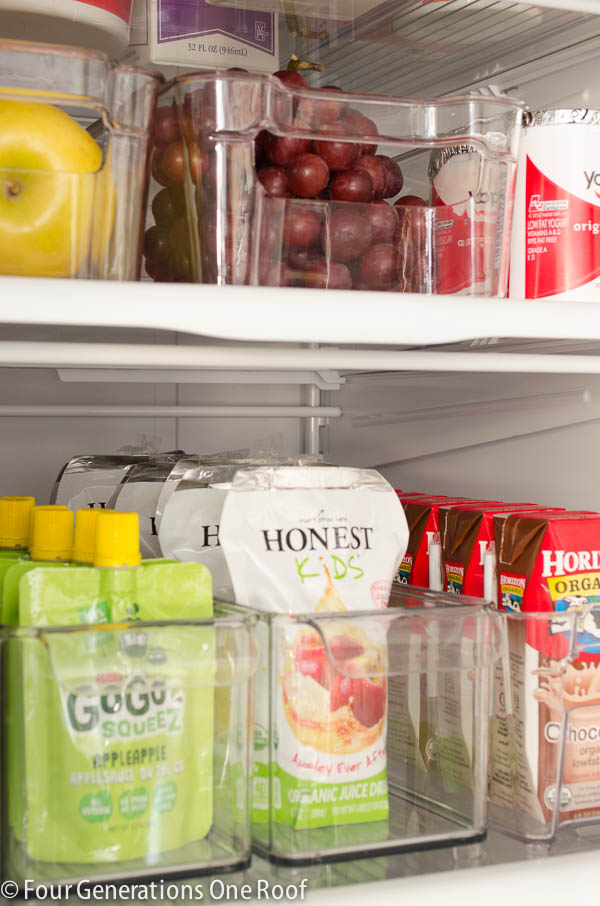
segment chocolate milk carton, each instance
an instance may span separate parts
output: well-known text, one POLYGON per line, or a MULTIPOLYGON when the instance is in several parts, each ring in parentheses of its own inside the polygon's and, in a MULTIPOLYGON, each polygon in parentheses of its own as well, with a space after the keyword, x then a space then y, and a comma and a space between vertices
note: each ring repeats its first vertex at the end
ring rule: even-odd
POLYGON ((503 689, 496 682, 497 717, 492 726, 490 800, 492 807, 503 806, 504 823, 526 827, 528 835, 554 830, 555 824, 600 815, 600 515, 591 513, 558 513, 540 512, 495 517, 498 609, 507 612, 508 647, 503 689))
POLYGON ((468 498, 454 497, 447 497, 440 495, 431 496, 421 494, 400 496, 409 528, 409 540, 406 552, 397 570, 395 581, 401 585, 413 585, 424 588, 430 588, 429 574, 430 570, 430 549, 432 541, 439 529, 439 507, 457 503, 466 502, 468 498))
POLYGON ((473 501, 439 509, 439 526, 442 548, 442 564, 443 590, 456 594, 462 594, 482 598, 484 594, 484 562, 486 550, 493 537, 493 514, 504 511, 509 512, 526 508, 536 509, 536 504, 514 503, 504 503, 497 501, 473 501))

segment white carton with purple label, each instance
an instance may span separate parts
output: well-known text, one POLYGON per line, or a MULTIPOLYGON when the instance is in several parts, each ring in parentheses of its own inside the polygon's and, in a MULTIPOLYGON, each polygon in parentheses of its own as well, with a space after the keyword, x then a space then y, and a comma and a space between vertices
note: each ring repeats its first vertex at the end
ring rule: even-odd
POLYGON ((273 13, 210 5, 202 0, 134 0, 129 47, 123 59, 143 65, 156 64, 197 69, 239 67, 255 72, 275 72, 279 66, 278 16, 273 13))

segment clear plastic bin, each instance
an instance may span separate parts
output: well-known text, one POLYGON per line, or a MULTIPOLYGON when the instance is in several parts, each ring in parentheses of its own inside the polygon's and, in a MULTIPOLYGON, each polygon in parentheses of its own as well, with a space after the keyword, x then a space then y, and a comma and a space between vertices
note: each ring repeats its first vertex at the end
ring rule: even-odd
POLYGON ((591 824, 600 824, 600 630, 600 605, 573 598, 573 604, 564 612, 526 614, 501 612, 506 648, 495 668, 494 685, 494 713, 490 725, 489 821, 492 827, 528 842, 548 842, 566 825, 577 828, 591 824))
POLYGON ((152 215, 156 224, 145 235, 146 272, 155 279, 215 283, 472 294, 500 296, 506 293, 508 239, 511 223, 516 154, 521 124, 522 104, 505 98, 461 97, 421 100, 293 88, 274 77, 223 71, 174 78, 161 92, 153 152, 152 215), (400 162, 402 176, 381 177, 381 163, 360 161, 360 176, 347 180, 359 157, 372 158, 375 150, 400 162), (326 176, 323 166, 310 163, 311 180, 288 169, 300 155, 316 152, 332 164, 326 176), (275 162, 288 172, 281 190, 281 172, 267 177, 263 171, 275 162), (279 197, 282 190, 291 193, 289 179, 295 190, 314 197, 279 197), (380 200, 381 191, 385 193, 392 204, 380 200))
POLYGON ((375 611, 291 615, 262 613, 257 627, 260 654, 255 689, 253 807, 253 846, 258 853, 283 864, 306 864, 463 843, 482 839, 486 831, 486 788, 490 666, 502 648, 495 613, 479 603, 458 603, 450 596, 403 589, 394 593, 392 607, 375 611))
POLYGON ((255 615, 217 604, 213 620, 170 623, 140 623, 61 628, 4 630, 3 783, 4 813, 2 876, 23 885, 28 878, 40 885, 85 881, 92 883, 131 878, 162 878, 242 868, 250 861, 249 773, 250 769, 252 684, 256 661, 254 635, 255 615), (21 684, 11 696, 6 689, 20 679, 21 684), (14 706, 21 695, 22 707, 14 706))
POLYGON ((130 280, 139 276, 142 235, 146 205, 148 144, 158 89, 164 80, 159 74, 113 63, 104 54, 63 46, 0 40, 0 118, 3 139, 0 159, 0 274, 130 280), (89 135, 81 134, 84 125, 89 135))

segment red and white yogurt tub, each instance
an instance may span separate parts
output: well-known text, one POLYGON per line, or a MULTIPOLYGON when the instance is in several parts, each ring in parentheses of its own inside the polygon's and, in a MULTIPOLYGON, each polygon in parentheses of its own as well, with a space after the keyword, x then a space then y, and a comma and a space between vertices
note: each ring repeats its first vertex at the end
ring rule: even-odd
POLYGON ((128 45, 131 16, 132 0, 50 0, 0 0, 0 34, 5 38, 67 44, 102 51, 113 56, 120 54, 128 45))

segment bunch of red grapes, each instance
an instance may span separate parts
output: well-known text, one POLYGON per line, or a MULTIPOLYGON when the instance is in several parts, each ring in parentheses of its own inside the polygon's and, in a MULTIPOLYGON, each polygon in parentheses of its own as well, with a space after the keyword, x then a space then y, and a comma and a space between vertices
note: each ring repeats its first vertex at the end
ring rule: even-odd
MULTIPOLYGON (((256 136, 254 154, 256 173, 266 195, 264 226, 258 240, 258 281, 263 285, 376 290, 419 291, 423 288, 427 238, 422 209, 426 201, 408 194, 391 203, 404 186, 400 166, 388 156, 377 154, 377 144, 358 140, 378 135, 375 123, 333 94, 342 91, 335 86, 325 86, 323 99, 293 98, 294 136, 275 135, 265 131, 256 136), (323 134, 323 139, 301 137, 302 133, 323 134)), ((196 201, 200 208, 200 192, 204 209, 198 223, 202 252, 202 279, 211 283, 215 276, 214 259, 217 250, 216 217, 210 209, 216 205, 211 149, 202 145, 202 123, 198 122, 198 105, 190 104, 188 95, 179 116, 175 105, 158 109, 151 174, 164 188, 153 198, 152 209, 156 225, 145 232, 144 245, 146 272, 155 280, 195 280, 184 190, 186 168, 196 188, 196 201)), ((285 70, 275 74, 284 84, 294 89, 308 87, 301 73, 285 70)), ((236 213, 227 209, 228 233, 227 258, 235 257, 236 213)), ((203 110, 204 126, 214 113, 209 105, 203 110)))

